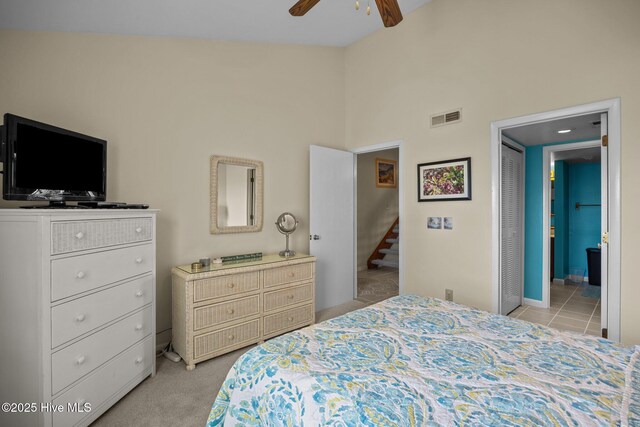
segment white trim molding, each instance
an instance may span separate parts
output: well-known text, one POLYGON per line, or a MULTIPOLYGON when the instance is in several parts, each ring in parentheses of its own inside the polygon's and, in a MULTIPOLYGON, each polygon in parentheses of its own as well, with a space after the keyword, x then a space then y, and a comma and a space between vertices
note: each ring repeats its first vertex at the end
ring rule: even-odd
POLYGON ((548 308, 548 306, 545 306, 543 302, 538 300, 526 298, 523 298, 523 304, 527 306, 530 306, 538 308, 548 308))
MULTIPOLYGON (((608 338, 619 342, 621 334, 620 308, 621 282, 621 221, 620 164, 621 126, 620 97, 541 113, 491 122, 490 154, 491 158, 492 242, 492 264, 491 268, 492 280, 492 311, 498 314, 500 306, 500 178, 501 135, 502 130, 519 126, 577 116, 595 113, 608 113, 608 128, 609 216, 609 237, 608 314, 607 318, 608 338)), ((549 263, 545 257, 542 262, 549 263)))

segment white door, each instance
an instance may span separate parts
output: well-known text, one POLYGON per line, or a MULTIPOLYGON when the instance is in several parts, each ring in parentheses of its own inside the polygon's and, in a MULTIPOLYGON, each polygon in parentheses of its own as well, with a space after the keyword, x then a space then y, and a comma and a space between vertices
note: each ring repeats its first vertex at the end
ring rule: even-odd
POLYGON ((523 157, 522 153, 509 146, 502 144, 501 171, 501 193, 502 201, 501 224, 501 244, 500 313, 506 315, 522 304, 523 290, 523 212, 523 157))
POLYGON ((310 254, 317 257, 316 268, 316 309, 320 310, 353 300, 354 278, 355 271, 354 264, 354 153, 312 145, 310 151, 310 254))
MULTIPOLYGON (((601 329, 608 329, 608 320, 607 322, 608 310, 608 246, 606 236, 608 236, 609 225, 608 210, 608 154, 607 147, 601 143, 601 232, 602 236, 601 249, 601 299, 600 303, 601 329)), ((601 142, 608 136, 608 113, 601 113, 601 142)))

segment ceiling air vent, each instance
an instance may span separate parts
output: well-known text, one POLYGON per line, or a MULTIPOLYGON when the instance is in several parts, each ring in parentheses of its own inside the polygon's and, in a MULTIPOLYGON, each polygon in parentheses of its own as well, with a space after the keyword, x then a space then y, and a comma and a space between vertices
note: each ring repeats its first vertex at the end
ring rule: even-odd
POLYGON ((461 121, 461 108, 456 110, 447 112, 434 115, 431 116, 431 127, 436 127, 449 124, 455 123, 461 121))

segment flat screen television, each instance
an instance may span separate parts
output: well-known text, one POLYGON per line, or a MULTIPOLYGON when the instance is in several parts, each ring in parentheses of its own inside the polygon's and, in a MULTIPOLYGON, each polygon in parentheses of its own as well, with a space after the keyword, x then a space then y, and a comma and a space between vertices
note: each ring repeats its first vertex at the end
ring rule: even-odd
POLYGON ((104 201, 106 196, 106 141, 8 113, 4 115, 4 125, 2 129, 3 198, 7 200, 45 201, 50 203, 44 207, 64 207, 67 201, 104 201))

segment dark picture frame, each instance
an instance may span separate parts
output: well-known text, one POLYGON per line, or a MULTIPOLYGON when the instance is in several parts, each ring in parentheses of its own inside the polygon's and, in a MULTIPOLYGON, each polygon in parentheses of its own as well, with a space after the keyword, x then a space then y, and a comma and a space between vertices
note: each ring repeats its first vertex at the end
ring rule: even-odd
POLYGON ((375 168, 376 174, 376 188, 397 188, 397 161, 388 159, 376 158, 376 164, 375 168))
POLYGON ((418 188, 418 202, 443 201, 472 200, 471 171, 471 157, 462 158, 443 161, 424 163, 417 165, 418 188))

